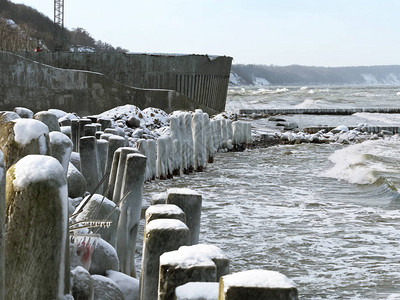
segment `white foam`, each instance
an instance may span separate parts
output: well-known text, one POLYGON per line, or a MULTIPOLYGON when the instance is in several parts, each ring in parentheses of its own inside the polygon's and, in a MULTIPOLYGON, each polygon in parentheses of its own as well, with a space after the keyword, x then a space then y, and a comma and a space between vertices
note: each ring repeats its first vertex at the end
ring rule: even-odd
POLYGON ((229 287, 236 286, 248 287, 269 288, 294 288, 295 286, 293 282, 288 278, 284 275, 280 273, 275 271, 261 270, 250 270, 223 276, 224 289, 225 293, 229 287))

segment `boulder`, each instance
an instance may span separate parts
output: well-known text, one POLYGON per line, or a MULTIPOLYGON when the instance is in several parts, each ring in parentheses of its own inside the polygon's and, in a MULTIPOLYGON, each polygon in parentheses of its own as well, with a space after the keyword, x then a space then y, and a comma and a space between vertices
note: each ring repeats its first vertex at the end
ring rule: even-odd
POLYGON ((68 196, 72 198, 82 197, 87 189, 87 183, 85 178, 77 168, 71 163, 69 163, 68 168, 67 176, 68 188, 68 196))
POLYGON ((71 279, 72 287, 71 289, 74 299, 92 299, 93 295, 93 282, 90 274, 86 269, 81 266, 77 266, 76 268, 71 271, 71 279))
POLYGON ((123 273, 111 270, 110 270, 106 272, 107 274, 107 278, 108 278, 114 281, 122 292, 123 293, 126 300, 139 300, 139 280, 136 279, 123 273))
POLYGON ((36 113, 33 117, 33 118, 42 122, 48 126, 49 130, 49 132, 54 131, 60 131, 60 127, 59 125, 57 116, 55 114, 48 111, 43 111, 36 113))
POLYGON ((91 263, 89 271, 91 274, 106 275, 106 271, 110 270, 119 271, 119 261, 116 250, 108 243, 104 239, 99 238, 95 244, 95 247, 91 259, 91 263))
POLYGON ((100 300, 125 300, 124 296, 122 292, 114 281, 104 276, 98 275, 93 275, 91 276, 93 283, 94 296, 93 299, 100 300))

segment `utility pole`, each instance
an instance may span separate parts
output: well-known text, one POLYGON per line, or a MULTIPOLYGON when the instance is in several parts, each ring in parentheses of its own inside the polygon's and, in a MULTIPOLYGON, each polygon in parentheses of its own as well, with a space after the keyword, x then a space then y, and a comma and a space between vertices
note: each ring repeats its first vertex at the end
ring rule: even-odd
POLYGON ((56 51, 62 51, 64 47, 64 0, 54 0, 54 23, 53 50, 56 51))

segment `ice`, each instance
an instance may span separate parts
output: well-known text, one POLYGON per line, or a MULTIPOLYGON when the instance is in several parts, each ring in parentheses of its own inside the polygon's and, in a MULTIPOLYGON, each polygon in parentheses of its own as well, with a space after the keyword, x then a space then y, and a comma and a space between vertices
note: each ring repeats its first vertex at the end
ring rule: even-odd
POLYGON ((22 145, 26 145, 31 142, 34 138, 39 140, 40 152, 41 154, 45 154, 47 149, 45 136, 48 135, 49 131, 48 127, 43 123, 37 120, 31 119, 17 119, 12 121, 16 124, 14 125, 15 141, 22 145))
POLYGON ((164 229, 177 229, 175 230, 184 229, 188 229, 188 227, 182 221, 174 219, 157 219, 150 221, 146 226, 146 232, 148 233, 153 230, 164 229))
POLYGON ((213 300, 217 300, 218 298, 219 287, 219 283, 213 282, 190 282, 183 285, 177 287, 175 291, 177 299, 194 299, 213 300))
POLYGON ((280 273, 275 271, 261 270, 250 270, 223 276, 224 288, 225 293, 229 287, 236 286, 252 287, 267 288, 294 288, 295 286, 293 282, 288 278, 284 275, 280 273))

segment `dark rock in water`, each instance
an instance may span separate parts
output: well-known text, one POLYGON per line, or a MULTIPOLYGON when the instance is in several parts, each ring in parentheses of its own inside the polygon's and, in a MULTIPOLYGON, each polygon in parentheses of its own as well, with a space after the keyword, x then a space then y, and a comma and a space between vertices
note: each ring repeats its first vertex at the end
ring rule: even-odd
POLYGON ((268 118, 268 121, 277 122, 286 122, 286 120, 279 116, 270 116, 272 117, 268 118))
POLYGON ((126 121, 126 125, 131 128, 135 128, 140 127, 140 119, 139 119, 134 116, 131 117, 126 121))
POLYGON ((93 299, 100 300, 125 300, 124 296, 122 292, 114 281, 104 276, 98 275, 92 275, 94 294, 94 295, 93 299))
POLYGON ((293 122, 289 122, 291 123, 286 123, 284 126, 284 130, 291 130, 295 129, 299 127, 297 123, 293 122))

